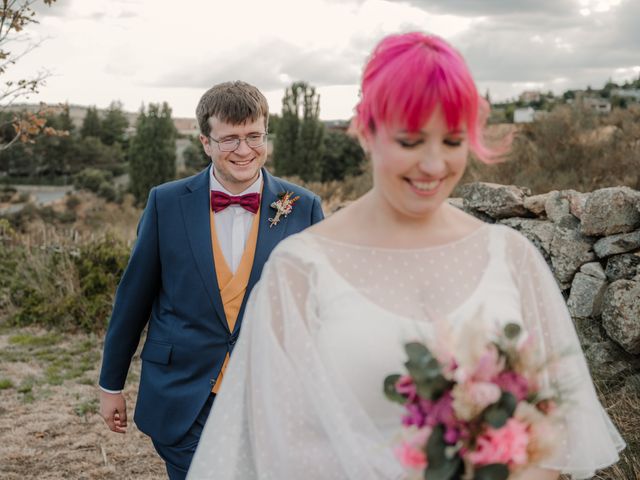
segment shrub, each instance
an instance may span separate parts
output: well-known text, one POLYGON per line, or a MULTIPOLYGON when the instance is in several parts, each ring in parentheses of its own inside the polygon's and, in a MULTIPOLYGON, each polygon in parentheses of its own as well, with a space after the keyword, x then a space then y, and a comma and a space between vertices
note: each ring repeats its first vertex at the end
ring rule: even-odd
POLYGON ((573 189, 585 192, 604 187, 626 185, 636 189, 640 187, 640 107, 625 110, 615 109, 608 115, 602 116, 592 112, 564 106, 557 108, 544 117, 532 123, 519 126, 507 162, 496 165, 485 165, 475 161, 470 163, 461 184, 474 181, 484 181, 502 184, 513 184, 530 188, 535 193, 544 193, 552 190, 573 189))
POLYGON ((20 245, 9 247, 0 245, 0 270, 3 279, 0 283, 0 300, 4 296, 7 300, 5 307, 0 309, 9 314, 9 323, 15 325, 37 325, 68 330, 103 331, 111 311, 114 293, 129 257, 129 248, 123 241, 112 236, 107 237, 87 244, 78 249, 68 248, 30 248, 20 245))
POLYGON ((74 176, 74 187, 77 189, 85 189, 93 192, 98 193, 102 184, 107 182, 111 179, 111 175, 108 171, 92 168, 86 168, 74 176))

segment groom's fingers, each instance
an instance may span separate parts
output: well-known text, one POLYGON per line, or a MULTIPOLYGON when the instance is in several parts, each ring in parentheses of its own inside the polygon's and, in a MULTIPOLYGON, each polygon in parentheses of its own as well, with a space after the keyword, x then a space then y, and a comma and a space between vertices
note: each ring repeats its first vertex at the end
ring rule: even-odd
POLYGON ((100 393, 100 413, 108 427, 112 431, 118 433, 126 433, 127 421, 126 406, 126 402, 122 393, 112 394, 104 391, 100 393))
POLYGON ((126 433, 127 422, 126 421, 126 413, 123 415, 118 412, 115 412, 114 417, 114 427, 113 431, 119 433, 126 433))

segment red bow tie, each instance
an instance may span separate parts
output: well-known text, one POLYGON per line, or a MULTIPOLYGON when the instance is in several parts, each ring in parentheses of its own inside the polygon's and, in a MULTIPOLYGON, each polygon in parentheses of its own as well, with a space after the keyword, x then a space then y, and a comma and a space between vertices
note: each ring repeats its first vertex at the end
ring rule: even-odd
POLYGON ((235 204, 239 205, 248 211, 254 214, 258 212, 260 201, 260 193, 251 193, 239 196, 231 196, 223 192, 212 190, 211 193, 211 208, 216 213, 223 210, 229 206, 235 204))

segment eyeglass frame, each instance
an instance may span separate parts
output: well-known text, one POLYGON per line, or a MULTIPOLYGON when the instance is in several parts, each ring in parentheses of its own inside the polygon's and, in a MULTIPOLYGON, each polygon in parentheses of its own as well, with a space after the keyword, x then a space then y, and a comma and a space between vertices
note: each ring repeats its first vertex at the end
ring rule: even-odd
POLYGON ((248 147, 252 149, 257 148, 264 146, 267 142, 268 132, 255 132, 251 134, 244 137, 237 137, 232 139, 220 140, 216 139, 209 134, 207 137, 212 140, 217 144, 219 151, 227 153, 234 152, 240 147, 241 141, 245 141, 248 147), (253 146, 249 145, 247 138, 258 133, 262 136, 263 143, 259 145, 253 146), (231 150, 223 150, 220 146, 221 143, 226 142, 232 140, 237 143, 235 147, 231 150))

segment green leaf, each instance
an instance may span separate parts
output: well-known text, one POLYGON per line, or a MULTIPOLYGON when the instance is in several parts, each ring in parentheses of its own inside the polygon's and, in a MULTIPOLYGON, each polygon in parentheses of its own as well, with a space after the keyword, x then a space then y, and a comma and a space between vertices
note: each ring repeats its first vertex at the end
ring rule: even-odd
POLYGON ((450 480, 459 478, 463 471, 463 463, 459 456, 457 456, 438 466, 432 466, 430 463, 424 473, 424 478, 427 480, 450 480))
POLYGON ((395 386, 397 382, 401 375, 397 374, 393 374, 386 377, 384 381, 384 394, 390 401, 402 404, 406 404, 406 399, 402 394, 398 393, 395 386))
POLYGON ((442 374, 442 370, 438 361, 424 344, 417 342, 413 342, 405 345, 405 349, 409 358, 405 365, 409 373, 414 380, 416 384, 419 395, 425 398, 434 399, 438 398, 444 391, 448 387, 449 383, 442 374))
POLYGON ((503 332, 507 338, 512 340, 516 338, 520 335, 521 331, 521 326, 515 323, 509 323, 504 326, 503 332))
POLYGON ((509 470, 506 464, 490 464, 476 469, 474 476, 474 480, 506 480, 509 475, 509 470))
POLYGON ((502 427, 513 414, 516 408, 517 402, 516 398, 510 392, 503 392, 501 397, 498 402, 494 403, 485 410, 483 416, 484 420, 492 426, 492 427, 497 429, 502 427))
POLYGON ((446 451, 447 445, 444 440, 444 430, 442 426, 437 426, 432 432, 427 443, 427 452, 428 466, 425 472, 424 478, 430 480, 451 480, 459 477, 463 470, 464 466, 460 456, 457 454, 451 458, 447 458, 446 451))

